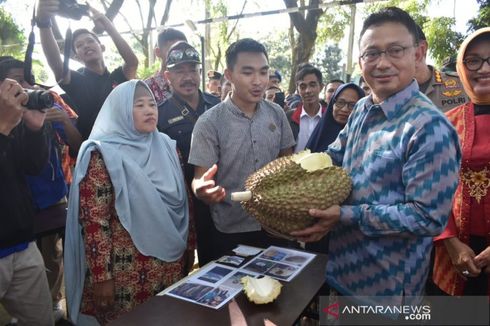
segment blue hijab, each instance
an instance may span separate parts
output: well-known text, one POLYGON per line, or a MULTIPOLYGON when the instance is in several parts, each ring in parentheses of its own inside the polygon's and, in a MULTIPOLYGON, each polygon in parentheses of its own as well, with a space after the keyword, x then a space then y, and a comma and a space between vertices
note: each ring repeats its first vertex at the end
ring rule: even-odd
POLYGON ((85 249, 79 221, 79 185, 86 174, 93 150, 98 150, 102 155, 114 189, 116 212, 120 222, 130 235, 135 246, 143 255, 155 257, 164 261, 175 261, 181 257, 186 248, 189 222, 187 194, 181 166, 177 155, 175 141, 156 130, 150 133, 140 133, 135 128, 133 118, 133 104, 136 87, 144 87, 151 93, 146 83, 136 80, 131 80, 117 86, 106 99, 98 115, 88 140, 83 143, 80 149, 70 191, 70 198, 68 207, 64 253, 66 291, 69 316, 77 324, 83 290, 86 270, 85 249))
POLYGON ((327 148, 336 138, 345 125, 338 123, 333 116, 333 106, 338 97, 344 89, 350 88, 358 92, 359 98, 363 98, 365 95, 364 91, 354 83, 347 83, 339 86, 329 102, 325 113, 313 131, 307 143, 306 148, 310 149, 313 152, 324 152, 327 148))

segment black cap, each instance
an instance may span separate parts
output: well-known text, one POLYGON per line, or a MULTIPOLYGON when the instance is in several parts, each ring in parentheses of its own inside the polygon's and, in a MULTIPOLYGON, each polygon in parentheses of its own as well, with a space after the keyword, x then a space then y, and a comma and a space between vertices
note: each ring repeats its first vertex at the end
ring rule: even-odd
POLYGON ((211 70, 210 69, 207 73, 207 76, 209 80, 221 80, 222 76, 222 74, 217 71, 211 70))
POLYGON ((182 63, 192 63, 201 64, 199 54, 196 49, 186 42, 184 41, 179 41, 170 48, 167 56, 166 63, 167 68, 172 68, 182 63))
POLYGON ((270 69, 269 72, 269 78, 274 77, 278 79, 279 83, 282 81, 282 77, 279 71, 278 70, 274 70, 270 69))

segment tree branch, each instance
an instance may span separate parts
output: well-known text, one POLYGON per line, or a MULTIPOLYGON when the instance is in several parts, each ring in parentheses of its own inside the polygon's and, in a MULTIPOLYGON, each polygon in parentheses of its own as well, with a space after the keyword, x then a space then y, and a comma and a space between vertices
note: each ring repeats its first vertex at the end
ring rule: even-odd
POLYGON ((169 15, 172 2, 172 0, 167 0, 166 3, 164 11, 164 13, 160 22, 160 26, 164 26, 168 20, 169 15))
MULTIPOLYGON (((119 12, 124 2, 124 0, 113 0, 109 6, 107 6, 107 1, 101 0, 100 1, 103 6, 105 10, 105 15, 108 19, 112 21, 119 12)), ((99 27, 100 28, 94 27, 93 31, 97 34, 102 33, 103 29, 99 27)))
MULTIPOLYGON (((228 42, 234 32, 236 28, 239 21, 239 19, 236 19, 234 25, 230 31, 226 38, 226 39, 228 42)), ((245 0, 243 4, 242 8, 240 12, 240 16, 242 15, 246 5, 248 1, 249 0, 245 0)))

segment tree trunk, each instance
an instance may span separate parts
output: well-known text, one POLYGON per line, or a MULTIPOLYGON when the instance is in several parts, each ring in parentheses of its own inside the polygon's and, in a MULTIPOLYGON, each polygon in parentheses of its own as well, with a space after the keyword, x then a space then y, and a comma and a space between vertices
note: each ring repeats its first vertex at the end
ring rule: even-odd
MULTIPOLYGON (((289 14, 291 21, 298 33, 296 40, 292 37, 290 31, 290 42, 292 39, 292 63, 291 76, 288 88, 288 91, 291 95, 295 90, 295 82, 294 78, 298 65, 304 62, 308 62, 313 54, 315 42, 317 35, 316 31, 319 19, 323 11, 318 7, 320 0, 310 0, 308 6, 314 9, 308 9, 305 17, 303 12, 294 12, 289 14)), ((283 0, 287 8, 294 8, 299 6, 297 0, 283 0)))

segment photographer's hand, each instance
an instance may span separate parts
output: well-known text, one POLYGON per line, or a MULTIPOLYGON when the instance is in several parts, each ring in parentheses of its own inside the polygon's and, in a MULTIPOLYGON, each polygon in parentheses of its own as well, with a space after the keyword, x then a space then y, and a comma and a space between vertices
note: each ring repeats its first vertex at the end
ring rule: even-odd
POLYGON ((37 11, 36 15, 38 20, 43 22, 47 21, 58 12, 59 8, 59 0, 39 0, 37 11))
POLYGON ((108 32, 108 28, 109 28, 113 27, 111 22, 105 15, 94 8, 90 6, 90 8, 89 6, 90 17, 93 21, 95 26, 95 30, 99 33, 106 31, 108 32))
POLYGON ((51 108, 46 110, 46 121, 51 122, 59 122, 64 124, 71 123, 67 113, 63 110, 58 109, 55 107, 51 108))
POLYGON ((0 134, 9 135, 12 130, 19 124, 22 119, 23 113, 25 109, 23 108, 22 104, 27 102, 28 96, 19 83, 11 79, 6 79, 0 83, 0 134))
POLYGON ((34 110, 24 110, 23 118, 25 126, 32 131, 37 131, 41 129, 43 125, 45 120, 46 114, 44 111, 34 110))

